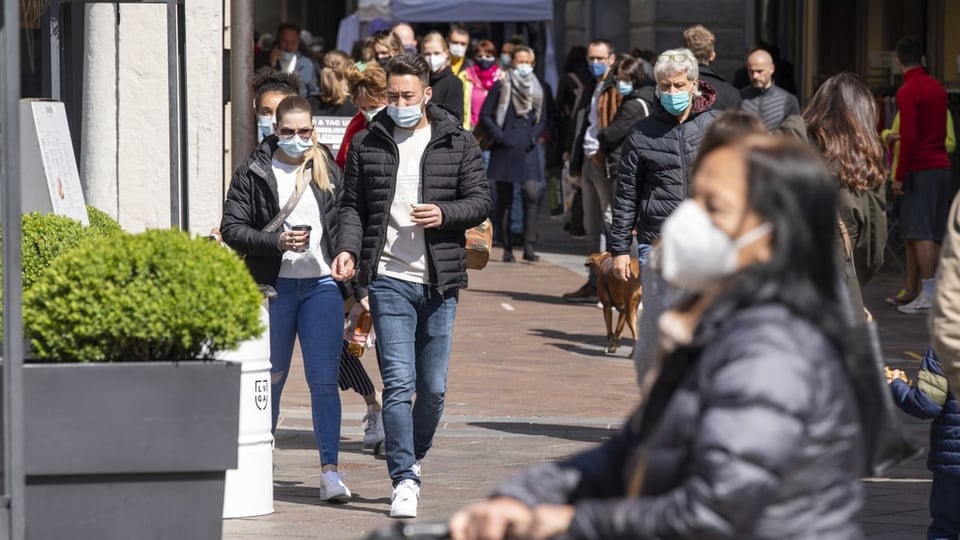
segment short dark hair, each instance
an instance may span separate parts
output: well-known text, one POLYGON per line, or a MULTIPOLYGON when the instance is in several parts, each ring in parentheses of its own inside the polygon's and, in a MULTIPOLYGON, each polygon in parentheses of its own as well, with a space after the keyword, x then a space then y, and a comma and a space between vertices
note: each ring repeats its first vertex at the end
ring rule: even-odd
POLYGON ((896 55, 900 62, 906 67, 918 66, 922 64, 922 46, 919 40, 911 36, 905 36, 899 40, 896 46, 896 55))
POLYGON ((297 25, 290 23, 280 23, 277 28, 277 39, 279 39, 280 34, 285 30, 293 30, 297 34, 298 38, 300 34, 300 29, 297 25))
POLYGON ((624 75, 628 77, 636 90, 639 90, 645 79, 643 60, 631 55, 622 55, 619 59, 615 69, 616 75, 624 75))
POLYGON ((467 35, 469 37, 470 34, 467 28, 462 24, 456 23, 451 24, 448 32, 448 36, 454 33, 463 34, 467 35))
POLYGON ((425 87, 429 85, 430 68, 426 61, 422 56, 405 53, 396 56, 391 59, 387 65, 387 70, 388 78, 392 75, 413 75, 418 77, 425 87))
POLYGON ((603 38, 598 38, 590 41, 588 45, 588 49, 591 46, 604 45, 607 49, 609 54, 615 54, 615 49, 611 41, 603 38))

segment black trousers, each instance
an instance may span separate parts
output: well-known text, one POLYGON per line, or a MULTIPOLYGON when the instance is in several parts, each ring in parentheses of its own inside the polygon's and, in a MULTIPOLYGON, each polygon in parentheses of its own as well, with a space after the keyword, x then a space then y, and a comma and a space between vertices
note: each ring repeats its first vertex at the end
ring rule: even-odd
MULTIPOLYGON (((539 191, 539 182, 535 178, 523 182, 521 191, 522 197, 523 217, 524 253, 533 254, 533 246, 538 238, 537 223, 537 211, 539 191)), ((513 244, 513 234, 511 230, 511 212, 513 200, 513 183, 499 182, 496 184, 497 190, 497 217, 496 224, 500 229, 505 252, 511 251, 513 244)))

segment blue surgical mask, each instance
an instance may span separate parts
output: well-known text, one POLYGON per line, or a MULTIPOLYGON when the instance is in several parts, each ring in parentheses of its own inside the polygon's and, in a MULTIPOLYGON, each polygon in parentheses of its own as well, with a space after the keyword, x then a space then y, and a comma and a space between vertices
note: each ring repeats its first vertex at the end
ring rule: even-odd
POLYGON ((258 141, 261 141, 268 136, 274 134, 274 117, 271 115, 258 115, 258 141))
POLYGON ((375 109, 367 111, 361 111, 368 123, 372 121, 375 116, 385 108, 385 106, 382 106, 375 109))
POLYGON ((289 156, 293 158, 301 158, 309 150, 314 146, 313 142, 310 138, 304 139, 296 135, 294 135, 288 139, 278 138, 278 147, 289 156))
POLYGON ((603 76, 606 72, 607 68, 607 64, 603 62, 590 62, 590 70, 594 77, 598 78, 603 76))
POLYGON ((511 55, 508 53, 503 53, 500 57, 500 61, 502 66, 507 68, 510 64, 512 60, 511 55))
POLYGON ((690 95, 689 91, 682 91, 684 92, 672 93, 660 93, 660 102, 666 111, 672 115, 677 116, 681 115, 690 106, 690 95))
POLYGON ((617 89, 622 95, 627 96, 633 93, 634 87, 632 83, 623 81, 617 81, 617 89))
POLYGON ((423 112, 421 108, 422 104, 417 104, 404 107, 400 107, 393 105, 387 105, 387 113, 397 126, 403 128, 412 128, 420 122, 423 112))
POLYGON ((476 60, 477 64, 481 70, 487 70, 494 66, 497 60, 488 58, 481 58, 476 60))
POLYGON ((297 53, 293 52, 284 51, 281 56, 280 63, 282 68, 285 68, 292 62, 297 53))
POLYGON ((516 73, 522 77, 526 78, 528 76, 533 73, 533 66, 526 64, 521 64, 515 67, 516 73))
POLYGON ((416 55, 417 53, 417 47, 413 45, 403 45, 403 48, 406 53, 416 55))

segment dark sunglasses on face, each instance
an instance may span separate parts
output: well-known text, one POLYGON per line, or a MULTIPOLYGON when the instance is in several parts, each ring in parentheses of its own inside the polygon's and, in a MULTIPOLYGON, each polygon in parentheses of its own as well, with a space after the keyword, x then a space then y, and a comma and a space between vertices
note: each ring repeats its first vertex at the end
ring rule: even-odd
POLYGON ((279 128, 279 135, 283 138, 287 139, 291 138, 295 134, 302 138, 307 138, 311 136, 314 130, 314 127, 306 127, 297 129, 287 128, 279 128))

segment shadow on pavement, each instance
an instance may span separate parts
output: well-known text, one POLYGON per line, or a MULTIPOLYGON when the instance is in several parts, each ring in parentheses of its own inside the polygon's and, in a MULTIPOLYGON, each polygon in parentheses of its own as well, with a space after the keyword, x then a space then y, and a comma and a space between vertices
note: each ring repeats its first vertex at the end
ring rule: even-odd
POLYGON ((618 429, 613 429, 585 426, 531 423, 527 422, 470 422, 468 425, 507 433, 565 439, 578 442, 597 443, 610 438, 617 433, 618 429))
MULTIPOLYGON (((477 293, 504 296, 519 302, 530 302, 557 305, 578 305, 566 302, 561 297, 564 291, 558 291, 556 295, 550 295, 494 290, 486 290, 470 288, 469 291, 472 293, 477 293)), ((581 304, 584 305, 593 307, 589 304, 581 304)))
MULTIPOLYGON (((275 448, 282 450, 315 450, 317 447, 313 432, 309 430, 278 429, 275 439, 275 448)), ((344 452, 356 454, 366 454, 373 457, 372 449, 365 449, 361 441, 351 440, 341 437, 340 452, 344 452)))
POLYGON ((560 340, 567 343, 560 343, 545 341, 544 345, 549 345, 565 351, 585 356, 601 358, 631 358, 634 341, 629 335, 629 331, 625 331, 625 335, 621 337, 620 346, 616 353, 609 355, 605 353, 606 343, 602 321, 600 321, 600 327, 597 334, 572 334, 545 328, 531 329, 531 333, 546 340, 560 340))
POLYGON ((355 492, 349 501, 340 503, 325 502, 320 500, 318 487, 298 485, 283 485, 275 484, 274 499, 278 501, 313 506, 321 506, 332 509, 364 512, 379 515, 389 515, 390 497, 366 498, 359 493, 355 492), (365 504, 374 505, 383 505, 382 507, 374 508, 361 506, 365 504))

